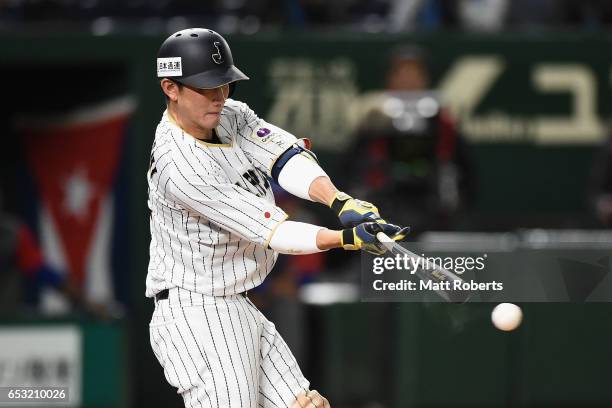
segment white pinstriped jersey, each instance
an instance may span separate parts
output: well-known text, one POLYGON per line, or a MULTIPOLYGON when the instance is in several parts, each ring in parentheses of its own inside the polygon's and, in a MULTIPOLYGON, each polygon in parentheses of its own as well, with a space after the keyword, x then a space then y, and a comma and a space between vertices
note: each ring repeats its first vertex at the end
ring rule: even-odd
POLYGON ((146 296, 151 297, 163 289, 177 287, 206 295, 222 296, 240 293, 259 285, 271 270, 278 255, 266 246, 275 227, 287 217, 284 211, 275 205, 273 193, 268 178, 275 160, 297 140, 293 135, 262 120, 244 103, 228 98, 220 118, 220 125, 215 129, 222 144, 204 143, 187 134, 170 120, 166 110, 158 126, 152 150, 148 178, 151 240, 149 265, 146 283, 146 296))

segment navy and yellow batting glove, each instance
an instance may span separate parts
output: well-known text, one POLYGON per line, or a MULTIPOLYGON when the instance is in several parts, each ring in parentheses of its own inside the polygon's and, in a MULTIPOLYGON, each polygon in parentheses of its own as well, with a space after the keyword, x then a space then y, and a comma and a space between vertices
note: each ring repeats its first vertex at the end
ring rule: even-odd
POLYGON ((371 222, 386 223, 380 216, 378 208, 371 203, 364 201, 355 199, 343 192, 337 192, 329 206, 337 215, 341 223, 344 227, 353 227, 365 222, 371 222))
POLYGON ((383 255, 386 251, 385 247, 380 244, 376 236, 377 233, 382 232, 396 241, 403 241, 406 237, 410 229, 409 227, 402 227, 391 224, 375 222, 367 222, 358 225, 355 227, 342 230, 342 234, 341 243, 344 250, 363 250, 374 255, 383 255))

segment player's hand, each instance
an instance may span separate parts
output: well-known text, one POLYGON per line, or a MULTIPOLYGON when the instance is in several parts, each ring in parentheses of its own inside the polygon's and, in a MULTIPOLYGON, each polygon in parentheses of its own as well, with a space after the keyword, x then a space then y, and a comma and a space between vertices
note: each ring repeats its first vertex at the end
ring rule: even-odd
POLYGON ((316 389, 311 391, 303 392, 298 395, 291 408, 331 408, 330 404, 327 399, 320 394, 316 389))
POLYGON ((382 223, 386 223, 380 216, 378 208, 371 203, 364 201, 355 199, 348 195, 342 192, 337 192, 330 206, 340 219, 340 221, 344 227, 354 227, 362 223, 372 221, 382 223))
POLYGON ((376 222, 366 222, 352 228, 348 228, 342 231, 342 238, 341 242, 342 246, 345 250, 363 250, 374 255, 381 255, 385 253, 386 249, 377 239, 376 234, 380 232, 384 233, 396 241, 403 241, 406 237, 410 229, 409 227, 402 227, 391 224, 376 222))

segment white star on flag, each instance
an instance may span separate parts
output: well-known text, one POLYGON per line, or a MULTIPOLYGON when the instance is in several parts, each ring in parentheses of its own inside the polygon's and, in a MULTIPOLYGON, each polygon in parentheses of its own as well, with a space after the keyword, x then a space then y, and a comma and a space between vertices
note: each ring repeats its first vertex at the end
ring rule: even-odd
POLYGON ((65 182, 64 187, 64 198, 63 207, 66 212, 81 220, 87 217, 88 211, 89 203, 93 195, 93 187, 87 177, 86 171, 82 168, 73 172, 65 182))

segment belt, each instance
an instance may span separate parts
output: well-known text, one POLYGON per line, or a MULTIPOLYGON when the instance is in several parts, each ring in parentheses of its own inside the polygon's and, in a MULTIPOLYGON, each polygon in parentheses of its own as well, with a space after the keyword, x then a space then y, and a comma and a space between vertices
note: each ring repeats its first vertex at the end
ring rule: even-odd
POLYGON ((168 289, 164 289, 156 294, 155 296, 155 300, 158 301, 168 299, 169 295, 169 291, 168 289))
MULTIPOLYGON (((169 289, 164 289, 156 294, 155 296, 155 300, 158 301, 168 299, 169 295, 169 289)), ((247 291, 236 294, 245 297, 247 296, 247 291)))

